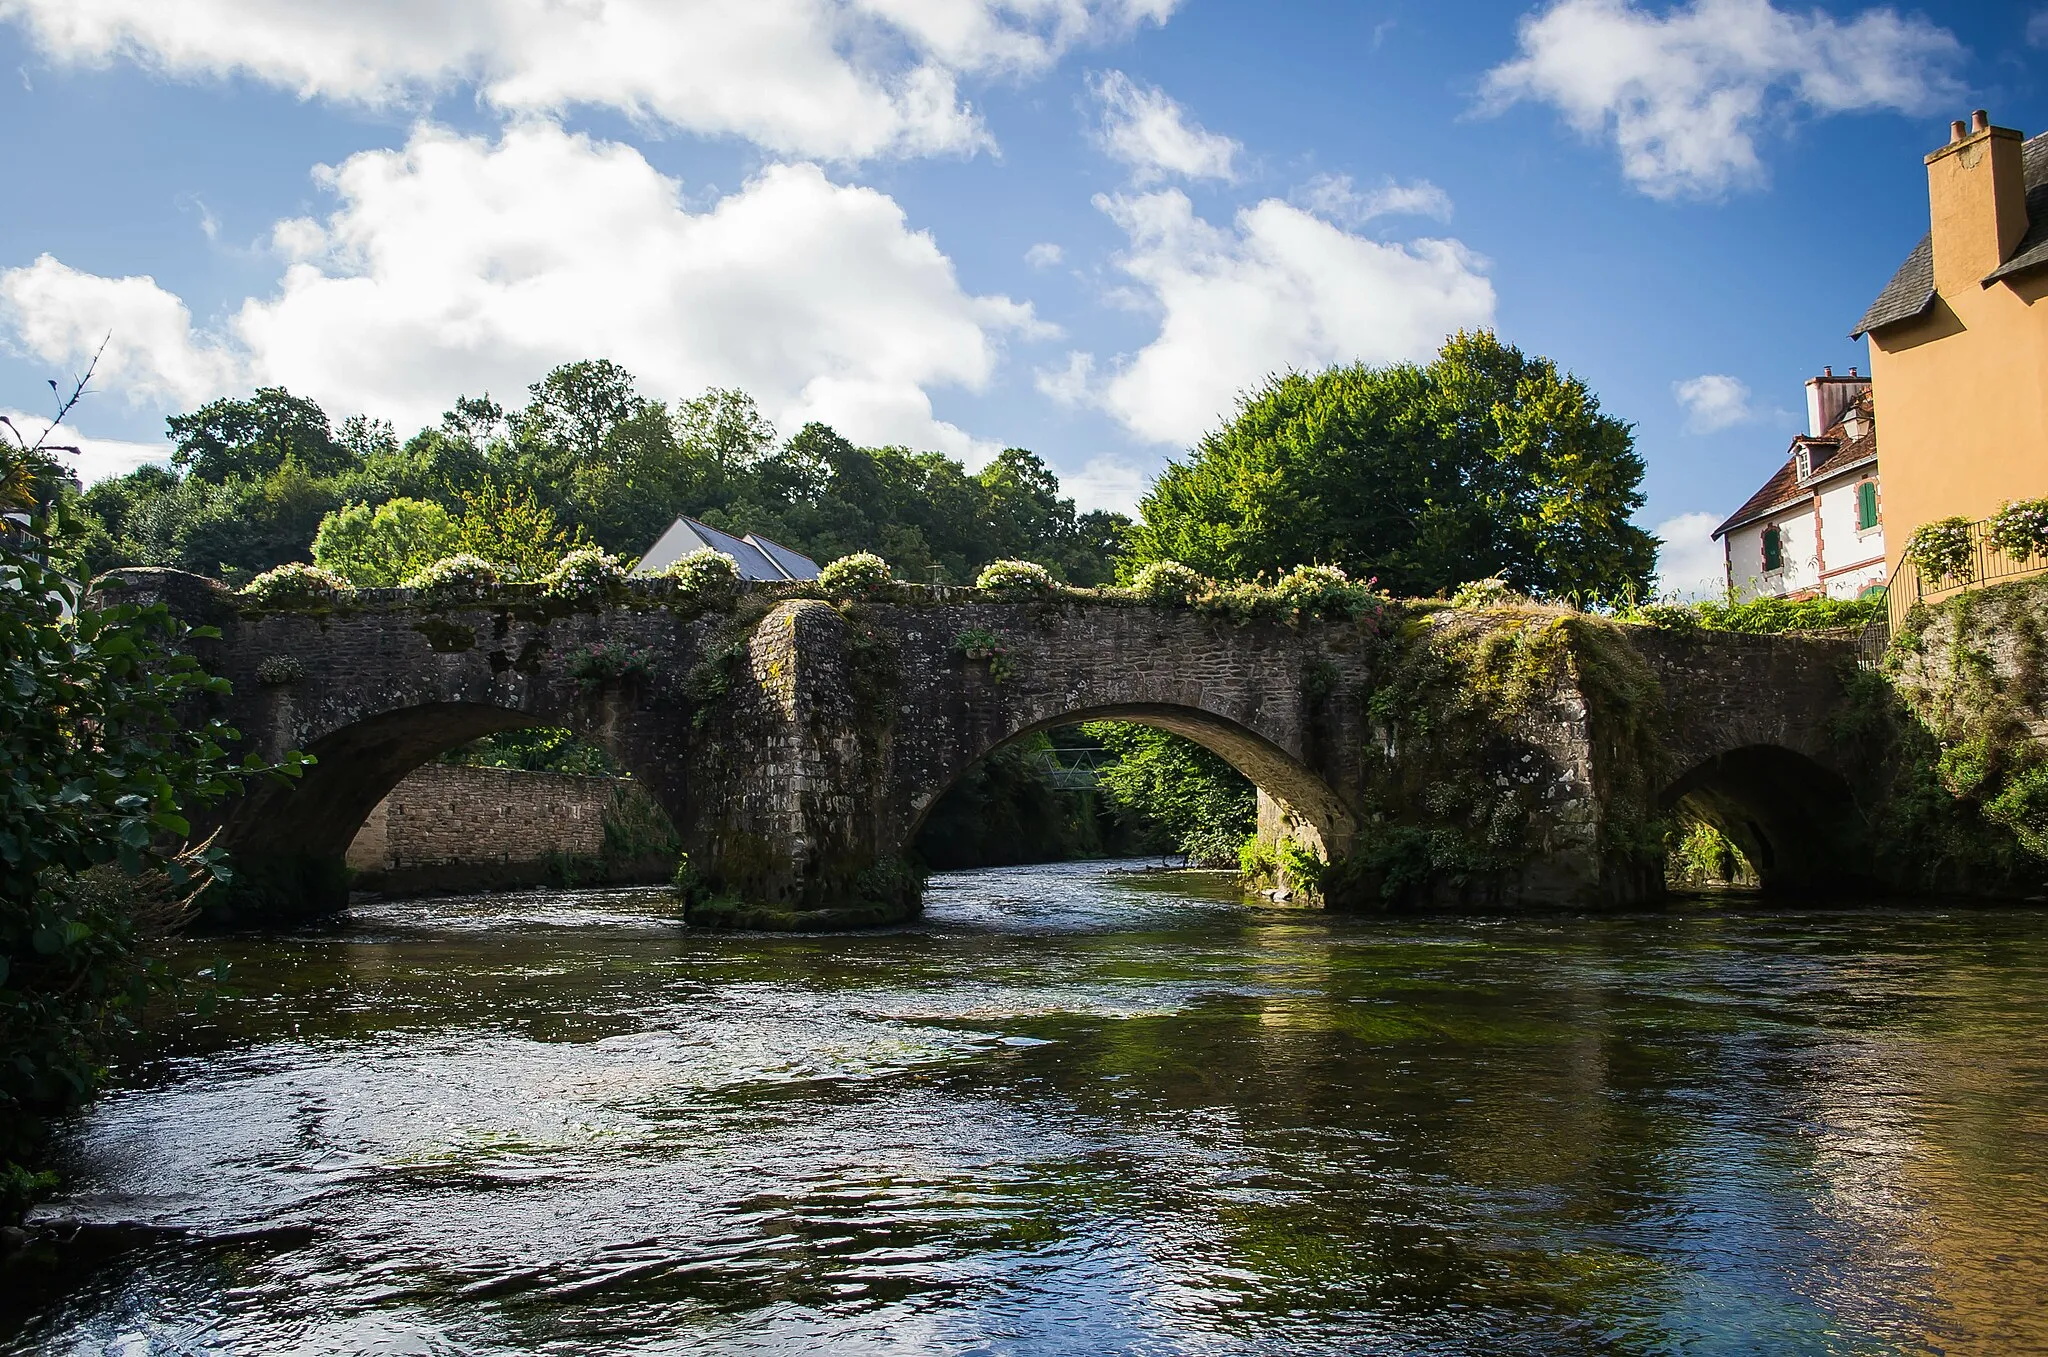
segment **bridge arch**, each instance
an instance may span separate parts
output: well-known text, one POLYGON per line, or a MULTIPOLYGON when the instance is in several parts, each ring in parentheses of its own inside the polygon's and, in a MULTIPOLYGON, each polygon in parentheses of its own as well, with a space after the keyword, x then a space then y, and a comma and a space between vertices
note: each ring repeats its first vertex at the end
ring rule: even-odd
POLYGON ((902 843, 914 843, 931 811, 976 763, 1006 746, 1043 731, 1095 721, 1121 721, 1158 728, 1186 738, 1217 755, 1252 782, 1263 798, 1277 806, 1290 832, 1320 848, 1329 859, 1348 853, 1357 836, 1358 818, 1325 777, 1271 739, 1237 720, 1196 706, 1159 702, 1087 705, 986 731, 960 746, 960 756, 913 798, 913 815, 902 843))
POLYGON ((1776 744, 1750 744, 1726 750, 1699 761, 1668 785, 1661 798, 1665 809, 1694 817, 1720 831, 1743 852, 1767 893, 1809 894, 1852 887, 1868 877, 1859 855, 1860 820, 1849 785, 1841 775, 1804 753, 1776 744))

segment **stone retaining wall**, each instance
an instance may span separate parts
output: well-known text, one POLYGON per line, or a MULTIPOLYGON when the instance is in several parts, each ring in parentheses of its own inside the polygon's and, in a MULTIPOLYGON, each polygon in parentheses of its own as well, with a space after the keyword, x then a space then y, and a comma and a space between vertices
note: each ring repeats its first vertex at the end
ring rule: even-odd
POLYGON ((491 888, 542 883, 561 879, 579 861, 594 867, 604 848, 604 813, 621 781, 613 778, 431 763, 417 768, 375 807, 350 845, 345 860, 362 889, 390 891, 424 891, 491 888))

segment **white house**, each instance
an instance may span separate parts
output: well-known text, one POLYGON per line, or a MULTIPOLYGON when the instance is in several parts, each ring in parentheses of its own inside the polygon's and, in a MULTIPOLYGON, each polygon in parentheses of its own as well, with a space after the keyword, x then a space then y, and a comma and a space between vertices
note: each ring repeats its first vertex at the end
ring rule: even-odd
POLYGON ((1858 597, 1886 581, 1886 556, 1881 523, 1877 444, 1870 383, 1852 368, 1846 378, 1828 370, 1806 383, 1809 433, 1794 438, 1785 463, 1745 504, 1715 530, 1714 537, 1723 542, 1727 582, 1731 598, 1826 596, 1845 599, 1858 597))
POLYGON ((809 580, 818 578, 821 569, 811 558, 758 535, 732 536, 692 518, 680 516, 646 553, 635 569, 636 574, 653 574, 692 552, 707 548, 733 556, 742 580, 755 581, 809 580))

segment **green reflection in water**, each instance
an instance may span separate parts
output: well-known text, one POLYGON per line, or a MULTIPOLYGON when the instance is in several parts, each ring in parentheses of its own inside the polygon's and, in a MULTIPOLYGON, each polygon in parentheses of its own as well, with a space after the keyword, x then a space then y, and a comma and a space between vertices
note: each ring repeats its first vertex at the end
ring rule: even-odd
POLYGON ((81 1183, 67 1213, 184 1227, 191 1235, 124 1254, 14 1323, 4 1351, 587 1352, 1937 1352, 2048 1348, 2048 1256, 2037 1242, 2048 1222, 2048 918, 2034 912, 1750 913, 1693 909, 1621 919, 1349 920, 1243 907, 1220 879, 1114 875, 1098 864, 941 877, 924 924, 894 933, 824 937, 698 935, 681 929, 658 891, 500 896, 364 907, 332 932, 198 943, 231 959, 241 992, 207 1022, 166 1034, 70 1132, 81 1183))

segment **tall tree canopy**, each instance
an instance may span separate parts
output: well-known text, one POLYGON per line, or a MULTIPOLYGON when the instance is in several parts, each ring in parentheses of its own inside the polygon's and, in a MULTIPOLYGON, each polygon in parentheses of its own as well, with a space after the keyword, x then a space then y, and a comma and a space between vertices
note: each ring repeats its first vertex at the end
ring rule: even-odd
POLYGON ((1428 595, 1498 573, 1519 588, 1547 595, 1647 593, 1654 568, 1655 540, 1628 520, 1644 500, 1639 488, 1644 468, 1628 424, 1602 412, 1596 395, 1549 359, 1527 355, 1488 332, 1454 335, 1427 366, 1347 367, 1279 377, 1242 401, 1234 420, 1204 438, 1187 460, 1169 467, 1141 503, 1142 521, 1131 530, 1127 572, 1154 560, 1176 560, 1219 578, 1249 578, 1315 562, 1335 564, 1401 594, 1428 595))
POLYGON ((738 533, 759 532, 824 561, 862 549, 880 553, 908 580, 970 581, 982 565, 1005 556, 1037 560, 1075 584, 1110 579, 1126 518, 1103 512, 1078 513, 1043 460, 1023 449, 1007 449, 977 474, 942 454, 856 446, 824 424, 810 424, 785 441, 744 392, 716 388, 670 405, 643 395, 631 373, 609 360, 588 360, 559 366, 529 388, 526 405, 510 411, 488 397, 460 397, 440 422, 401 443, 390 425, 355 415, 336 432, 318 404, 276 388, 217 402, 170 420, 174 471, 154 467, 90 488, 78 502, 73 550, 93 572, 125 564, 165 565, 236 578, 307 555, 325 523, 324 556, 362 584, 402 578, 419 552, 438 550, 452 523, 466 549, 529 576, 546 569, 541 557, 586 539, 629 558, 643 552, 680 513, 738 533))

